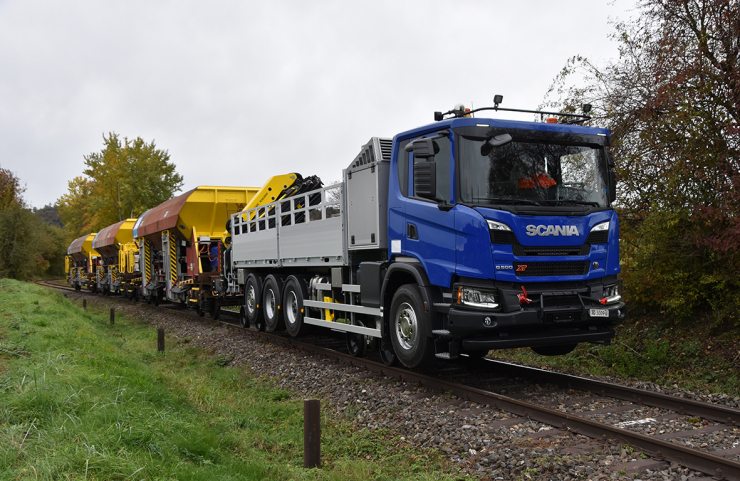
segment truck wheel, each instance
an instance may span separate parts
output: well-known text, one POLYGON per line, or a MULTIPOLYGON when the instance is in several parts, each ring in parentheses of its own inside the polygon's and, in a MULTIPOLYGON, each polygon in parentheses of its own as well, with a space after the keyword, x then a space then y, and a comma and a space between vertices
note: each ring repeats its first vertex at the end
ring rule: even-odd
POLYGON ((435 352, 432 338, 426 336, 426 331, 430 322, 429 313, 424 311, 424 306, 418 286, 413 284, 403 286, 396 291, 391 304, 390 335, 396 355, 401 363, 410 368, 414 368, 432 361, 435 352))
POLYGON ((284 289, 283 300, 283 318, 286 330, 292 337, 296 337, 303 333, 304 324, 303 320, 305 312, 304 305, 304 300, 307 296, 307 291, 302 282, 294 277, 289 277, 284 289))
POLYGON ((272 275, 270 275, 266 278, 263 290, 263 313, 267 331, 272 332, 284 329, 284 325, 280 315, 281 303, 281 292, 279 279, 272 275))
POLYGON ((563 345, 541 346, 531 348, 534 352, 540 355, 547 356, 554 356, 563 355, 567 354, 571 352, 576 348, 577 344, 567 344, 563 345))
POLYGON ((245 310, 247 319, 249 324, 257 326, 258 319, 262 317, 262 308, 260 302, 262 291, 262 284, 259 278, 252 274, 250 274, 247 279, 245 290, 245 310))
MULTIPOLYGON (((350 332, 346 332, 346 342, 348 351, 351 356, 360 358, 365 356, 367 348, 367 336, 350 332)), ((354 324, 358 326, 365 327, 361 320, 356 320, 354 324)))

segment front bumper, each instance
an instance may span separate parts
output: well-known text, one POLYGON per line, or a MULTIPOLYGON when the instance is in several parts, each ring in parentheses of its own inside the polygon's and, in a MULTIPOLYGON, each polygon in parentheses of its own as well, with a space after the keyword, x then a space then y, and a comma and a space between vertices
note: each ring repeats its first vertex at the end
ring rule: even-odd
POLYGON ((462 340, 464 348, 477 350, 569 344, 584 342, 593 343, 606 343, 614 337, 614 330, 610 327, 626 318, 626 305, 620 302, 607 306, 581 302, 581 306, 544 307, 540 305, 531 305, 514 312, 505 312, 451 308, 443 322, 445 330, 449 331, 451 337, 462 340), (607 313, 608 317, 591 317, 592 308, 607 313))

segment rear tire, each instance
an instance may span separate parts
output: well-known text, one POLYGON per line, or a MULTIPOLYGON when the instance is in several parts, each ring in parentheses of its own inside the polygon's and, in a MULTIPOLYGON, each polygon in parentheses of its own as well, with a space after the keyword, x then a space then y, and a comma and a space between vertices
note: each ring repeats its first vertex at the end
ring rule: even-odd
POLYGON ((244 300, 245 313, 248 324, 257 326, 258 319, 262 317, 262 309, 260 301, 262 294, 262 284, 259 278, 252 274, 250 274, 247 279, 245 290, 245 302, 244 300))
POLYGON ((408 284, 399 288, 393 297, 390 312, 390 335, 396 355, 401 363, 412 369, 430 363, 435 353, 433 339, 426 334, 431 321, 429 313, 424 311, 424 305, 419 288, 416 284, 408 284))
POLYGON ((577 346, 577 344, 567 344, 563 345, 545 346, 532 347, 531 349, 537 354, 545 356, 555 356, 564 355, 569 353, 573 351, 577 346))
POLYGON ((293 338, 303 334, 304 328, 304 324, 303 320, 305 314, 304 301, 307 296, 307 290, 304 284, 298 278, 291 276, 286 283, 283 294, 283 318, 286 330, 293 338))
POLYGON ((263 290, 263 313, 267 331, 272 332, 284 329, 284 323, 280 314, 281 304, 281 282, 274 275, 270 275, 266 278, 263 290))

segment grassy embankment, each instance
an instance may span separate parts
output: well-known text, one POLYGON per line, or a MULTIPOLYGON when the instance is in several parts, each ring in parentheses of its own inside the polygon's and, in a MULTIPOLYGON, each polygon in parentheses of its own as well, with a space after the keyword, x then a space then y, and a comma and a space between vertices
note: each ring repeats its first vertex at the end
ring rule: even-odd
POLYGON ((677 324, 661 315, 638 314, 631 317, 617 329, 617 335, 611 346, 579 345, 577 349, 566 356, 556 357, 538 356, 528 349, 493 351, 489 354, 495 358, 511 359, 537 366, 550 366, 560 370, 616 377, 630 380, 651 381, 664 386, 677 386, 684 389, 740 396, 740 330, 733 326, 716 326, 708 319, 699 320, 689 323, 677 324))
POLYGON ((167 356, 156 354, 156 330, 143 320, 118 317, 115 326, 109 326, 109 313, 91 306, 86 312, 62 296, 37 286, 0 278, 0 479, 202 479, 207 481, 233 479, 450 479, 445 459, 433 453, 424 453, 408 448, 389 433, 360 431, 324 413, 322 440, 323 468, 303 470, 303 433, 302 400, 271 386, 270 381, 253 376, 246 368, 224 368, 213 354, 188 347, 186 342, 168 338, 167 356))

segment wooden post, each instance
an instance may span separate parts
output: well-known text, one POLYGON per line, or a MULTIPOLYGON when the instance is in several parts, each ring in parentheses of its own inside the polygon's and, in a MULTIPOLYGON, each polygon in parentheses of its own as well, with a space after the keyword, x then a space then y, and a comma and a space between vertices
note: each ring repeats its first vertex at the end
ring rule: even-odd
POLYGON ((115 309, 116 308, 112 307, 110 309, 110 325, 114 325, 115 321, 115 309))
POLYGON ((309 468, 320 467, 320 448, 321 428, 320 423, 321 419, 320 406, 320 401, 315 399, 310 400, 304 400, 304 468, 309 468))
POLYGON ((86 309, 87 307, 87 300, 85 299, 83 299, 83 309, 86 309))
POLYGON ((165 353, 165 332, 164 328, 158 328, 158 351, 163 353, 164 351, 165 353))

